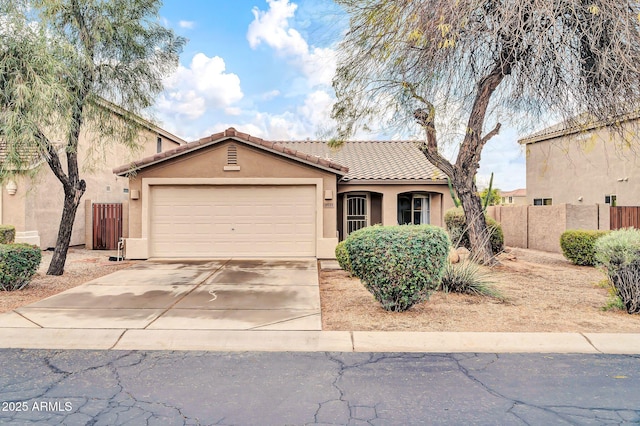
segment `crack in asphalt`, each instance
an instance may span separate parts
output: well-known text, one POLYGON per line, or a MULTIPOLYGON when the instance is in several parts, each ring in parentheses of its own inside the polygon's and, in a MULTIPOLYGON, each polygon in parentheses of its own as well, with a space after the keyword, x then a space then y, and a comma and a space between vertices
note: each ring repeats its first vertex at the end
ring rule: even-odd
MULTIPOLYGON (((572 419, 572 417, 580 417, 586 419, 598 419, 598 416, 592 413, 595 411, 614 413, 623 422, 616 424, 621 424, 625 422, 624 417, 619 413, 624 412, 633 412, 633 410, 623 409, 614 409, 603 407, 582 407, 575 405, 553 405, 549 406, 534 404, 518 399, 512 398, 492 388, 471 373, 469 369, 463 366, 459 360, 454 356, 450 357, 457 365, 460 372, 468 379, 482 387, 488 393, 493 396, 512 403, 510 407, 507 411, 525 424, 529 424, 524 417, 514 412, 515 408, 525 407, 540 410, 570 424, 577 425, 583 424, 572 419), (569 409, 583 411, 591 415, 587 415, 582 413, 570 414, 561 412, 562 409, 569 409)), ((498 354, 481 354, 495 356, 495 359, 482 368, 485 369, 499 359, 498 354)), ((640 420, 640 410, 634 412, 638 420, 640 420)), ((479 354, 472 354, 468 359, 474 356, 478 358, 479 354)), ((610 417, 605 420, 613 420, 610 417)), ((480 371, 481 369, 475 369, 480 371)))
MULTIPOLYGON (((139 386, 168 368, 179 368, 211 353, 182 352, 5 350, 0 352, 6 365, 17 365, 14 372, 10 367, 0 371, 0 401, 26 402, 30 405, 42 401, 53 403, 72 403, 73 411, 55 411, 0 413, 0 423, 25 424, 85 424, 93 426, 112 424, 145 424, 197 425, 204 424, 229 425, 237 423, 222 410, 216 418, 202 419, 189 415, 189 405, 168 399, 152 401, 152 393, 141 392, 139 386)), ((499 354, 343 353, 326 352, 318 355, 306 354, 287 355, 297 359, 308 358, 302 365, 316 365, 325 371, 317 395, 321 400, 313 405, 306 424, 325 424, 372 425, 388 422, 391 411, 381 392, 380 397, 365 394, 369 398, 363 402, 357 379, 361 377, 375 377, 378 371, 393 375, 406 371, 448 376, 449 382, 472 390, 479 399, 483 393, 504 403, 502 422, 511 420, 523 424, 540 424, 531 418, 544 418, 549 422, 576 425, 588 423, 623 425, 640 422, 640 407, 621 408, 624 404, 606 403, 589 406, 582 404, 553 404, 536 402, 530 397, 509 395, 515 391, 506 386, 503 390, 493 374, 501 368, 499 354), (384 363, 379 369, 370 369, 384 363), (473 386, 464 385, 465 380, 473 386)), ((233 366, 237 357, 243 354, 211 354, 218 362, 223 357, 233 366)), ((640 356, 633 355, 619 357, 633 360, 628 368, 632 368, 629 380, 636 380, 634 363, 640 356)), ((267 362, 275 356, 257 353, 247 359, 267 362)), ((205 366, 208 358, 202 358, 205 366)))

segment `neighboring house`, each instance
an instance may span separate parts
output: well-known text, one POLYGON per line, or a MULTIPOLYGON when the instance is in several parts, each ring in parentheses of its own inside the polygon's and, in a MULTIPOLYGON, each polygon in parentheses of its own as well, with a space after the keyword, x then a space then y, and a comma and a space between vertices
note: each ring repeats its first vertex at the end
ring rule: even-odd
POLYGON ((500 191, 500 205, 507 206, 512 206, 527 205, 526 189, 517 189, 510 191, 500 191))
POLYGON ((346 142, 342 149, 332 150, 323 142, 270 142, 231 129, 115 169, 113 173, 122 178, 130 176, 129 237, 126 241, 126 258, 173 257, 259 257, 264 256, 333 258, 336 244, 351 232, 372 224, 427 223, 443 225, 444 210, 453 206, 444 174, 429 163, 413 141, 346 142))
POLYGON ((611 206, 640 206, 640 161, 638 154, 640 139, 638 132, 639 116, 628 116, 616 121, 616 128, 610 123, 597 122, 585 125, 571 125, 560 123, 521 139, 518 142, 526 146, 527 202, 531 205, 542 205, 575 204, 579 205, 604 204, 611 206))
MULTIPOLYGON (((78 208, 71 238, 71 245, 84 245, 91 246, 93 236, 91 226, 91 203, 125 203, 125 213, 128 200, 128 179, 115 177, 112 172, 113 167, 131 160, 135 157, 172 149, 186 142, 142 119, 137 119, 143 128, 138 140, 140 149, 133 152, 122 145, 108 144, 98 161, 94 159, 90 160, 91 141, 96 139, 84 132, 80 134, 78 159, 81 178, 86 181, 86 191, 78 208)), ((37 245, 44 249, 55 247, 62 212, 64 193, 62 185, 55 176, 44 159, 35 156, 32 165, 21 172, 34 172, 36 176, 32 179, 26 175, 17 175, 12 179, 5 182, 0 195, 0 223, 12 225, 16 227, 16 242, 23 242, 37 245)), ((62 148, 60 158, 66 171, 66 157, 62 148)), ((2 143, 0 143, 0 160, 4 154, 2 143)), ((123 227, 123 236, 126 236, 127 228, 123 227)))

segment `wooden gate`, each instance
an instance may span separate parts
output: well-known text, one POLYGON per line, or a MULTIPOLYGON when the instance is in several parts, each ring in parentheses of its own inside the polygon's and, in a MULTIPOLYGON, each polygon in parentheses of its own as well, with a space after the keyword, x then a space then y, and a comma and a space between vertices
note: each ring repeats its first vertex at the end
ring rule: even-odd
POLYGON ((122 204, 118 203, 102 204, 94 203, 92 215, 93 221, 93 248, 97 250, 116 250, 119 239, 122 237, 122 204))
POLYGON ((610 229, 615 230, 623 228, 632 227, 640 230, 640 207, 633 206, 635 207, 623 206, 625 207, 610 207, 610 229))

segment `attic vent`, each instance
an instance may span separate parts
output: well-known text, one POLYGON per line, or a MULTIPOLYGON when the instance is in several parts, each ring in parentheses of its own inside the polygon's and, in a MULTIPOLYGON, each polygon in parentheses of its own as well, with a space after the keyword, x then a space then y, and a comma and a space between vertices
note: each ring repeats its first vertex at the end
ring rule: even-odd
POLYGON ((227 151, 227 164, 230 165, 236 165, 238 164, 237 157, 237 147, 234 145, 229 145, 227 151))

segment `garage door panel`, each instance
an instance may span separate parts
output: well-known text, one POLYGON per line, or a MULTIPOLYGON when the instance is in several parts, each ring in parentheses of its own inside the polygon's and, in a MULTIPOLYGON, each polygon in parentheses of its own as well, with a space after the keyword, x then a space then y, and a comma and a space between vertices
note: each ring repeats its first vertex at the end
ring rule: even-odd
POLYGON ((150 236, 152 257, 219 257, 242 256, 248 257, 271 256, 315 256, 316 221, 315 186, 152 186, 150 206, 150 236))

